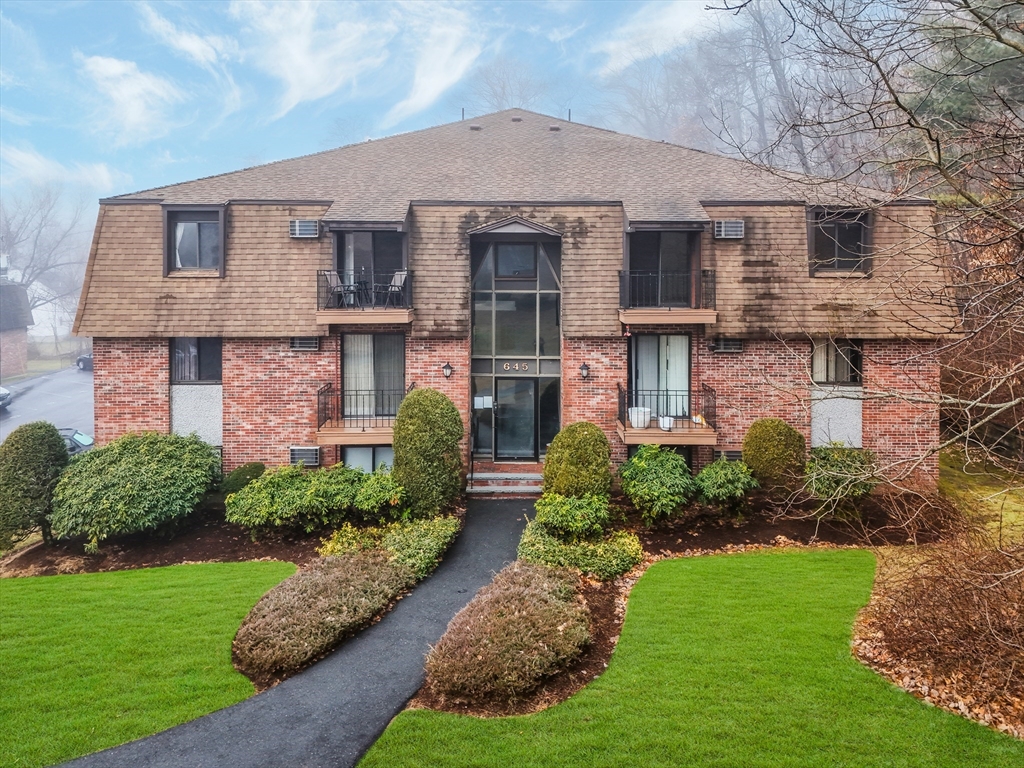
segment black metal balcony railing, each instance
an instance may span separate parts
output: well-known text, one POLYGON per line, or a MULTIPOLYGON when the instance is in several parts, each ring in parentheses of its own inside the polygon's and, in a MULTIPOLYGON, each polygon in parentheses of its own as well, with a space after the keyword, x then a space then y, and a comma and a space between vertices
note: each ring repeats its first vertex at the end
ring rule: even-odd
POLYGON ((622 271, 620 275, 620 300, 622 308, 673 307, 700 309, 714 309, 716 301, 715 270, 701 270, 699 276, 692 272, 622 271))
POLYGON ((707 427, 717 430, 717 392, 711 387, 703 383, 699 391, 681 390, 650 390, 624 389, 618 385, 618 420, 623 426, 635 429, 662 428, 659 419, 665 418, 668 428, 677 430, 707 427), (668 425, 668 418, 673 422, 668 425))
POLYGON ((333 427, 353 428, 380 427, 392 426, 399 406, 407 391, 399 389, 337 392, 331 384, 326 384, 317 390, 318 429, 329 424, 333 427))
POLYGON ((413 273, 407 270, 380 272, 372 272, 333 270, 320 270, 317 274, 318 310, 333 309, 407 309, 412 307, 412 287, 413 273))

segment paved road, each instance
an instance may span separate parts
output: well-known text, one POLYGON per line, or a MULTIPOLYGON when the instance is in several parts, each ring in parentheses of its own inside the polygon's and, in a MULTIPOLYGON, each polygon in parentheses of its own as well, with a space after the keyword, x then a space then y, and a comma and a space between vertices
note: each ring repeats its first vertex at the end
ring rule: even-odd
POLYGON ((81 372, 75 367, 5 386, 15 395, 7 409, 0 410, 0 443, 14 429, 23 424, 39 420, 49 421, 59 428, 75 428, 89 435, 94 435, 93 394, 93 376, 91 372, 81 372))
POLYGON ((233 706, 147 738, 81 758, 65 765, 75 768, 145 766, 149 768, 253 768, 265 766, 297 768, 343 768, 354 765, 423 683, 423 662, 430 645, 437 642, 453 615, 506 564, 514 559, 530 501, 471 499, 464 529, 434 575, 427 579, 378 623, 346 642, 340 649, 306 671, 265 692, 233 706))

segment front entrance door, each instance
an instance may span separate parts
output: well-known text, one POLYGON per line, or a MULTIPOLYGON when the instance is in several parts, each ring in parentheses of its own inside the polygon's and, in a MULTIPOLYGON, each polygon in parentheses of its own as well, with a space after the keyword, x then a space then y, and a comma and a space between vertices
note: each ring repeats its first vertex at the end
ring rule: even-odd
POLYGON ((537 460, 536 422, 537 400, 536 402, 537 380, 530 378, 495 378, 494 414, 495 430, 495 457, 499 459, 520 459, 537 460))

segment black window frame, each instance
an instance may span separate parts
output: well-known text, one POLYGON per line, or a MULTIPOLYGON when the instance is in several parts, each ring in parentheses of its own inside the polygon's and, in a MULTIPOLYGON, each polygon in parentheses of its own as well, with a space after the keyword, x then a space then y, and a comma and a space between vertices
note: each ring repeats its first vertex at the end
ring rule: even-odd
POLYGON ((863 385, 863 342, 857 339, 837 338, 827 338, 825 339, 812 339, 811 349, 810 373, 812 382, 819 385, 834 386, 851 386, 858 387, 863 385), (836 369, 836 365, 829 366, 829 357, 835 357, 841 355, 850 368, 850 378, 843 380, 836 378, 829 378, 829 367, 836 369), (825 378, 821 379, 815 377, 814 364, 814 356, 816 348, 820 344, 827 345, 825 355, 825 378))
POLYGON ((223 383, 223 337, 171 337, 168 344, 169 360, 169 380, 172 385, 182 384, 191 385, 217 385, 223 383), (199 378, 189 379, 176 378, 176 347, 175 342, 179 339, 197 339, 198 373, 199 378), (208 367, 210 363, 203 363, 204 349, 207 350, 206 354, 211 354, 215 347, 219 358, 216 367, 217 371, 220 375, 215 378, 202 378, 204 367, 208 367))
POLYGON ((538 245, 536 240, 530 241, 500 241, 494 242, 493 270, 493 280, 498 281, 525 281, 538 279, 539 262, 538 245), (501 274, 499 269, 501 249, 509 247, 521 247, 526 246, 532 248, 532 271, 528 273, 501 274))
POLYGON ((194 221, 201 222, 217 221, 219 229, 220 264, 216 271, 222 279, 226 272, 226 205, 167 205, 162 208, 164 236, 163 276, 167 277, 171 274, 203 273, 211 271, 207 268, 179 268, 174 265, 174 225, 180 222, 189 222, 188 214, 201 214, 203 219, 194 219, 194 221), (215 219, 208 218, 211 213, 216 215, 215 219))
MULTIPOLYGON (((867 276, 871 274, 872 236, 872 220, 871 211, 858 208, 839 209, 818 207, 808 208, 807 222, 808 246, 810 273, 812 277, 818 274, 831 275, 856 274, 867 276), (860 252, 859 257, 853 265, 841 265, 840 243, 841 239, 837 231, 839 226, 846 227, 857 226, 861 229, 858 241, 860 252), (820 258, 819 245, 822 241, 831 244, 832 255, 828 259, 820 258)), ((853 261, 847 258, 842 261, 853 261)))
POLYGON ((379 270, 377 265, 378 251, 383 252, 383 248, 378 249, 378 242, 382 236, 393 237, 399 242, 401 254, 401 266, 395 271, 408 270, 408 238, 406 232, 389 228, 385 229, 375 228, 347 228, 334 231, 333 256, 336 271, 345 272, 345 244, 347 235, 369 234, 371 238, 371 274, 383 274, 394 270, 379 270))

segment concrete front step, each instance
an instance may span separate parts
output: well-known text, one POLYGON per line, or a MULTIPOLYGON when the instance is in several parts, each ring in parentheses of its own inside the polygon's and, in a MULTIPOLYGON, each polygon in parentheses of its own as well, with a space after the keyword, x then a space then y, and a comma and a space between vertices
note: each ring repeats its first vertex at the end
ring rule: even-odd
POLYGON ((490 494, 540 495, 542 491, 541 486, 513 485, 508 486, 476 486, 467 488, 467 493, 471 495, 490 494))
POLYGON ((526 473, 474 473, 468 477, 470 482, 503 480, 516 481, 530 481, 537 482, 542 480, 542 474, 526 473))

